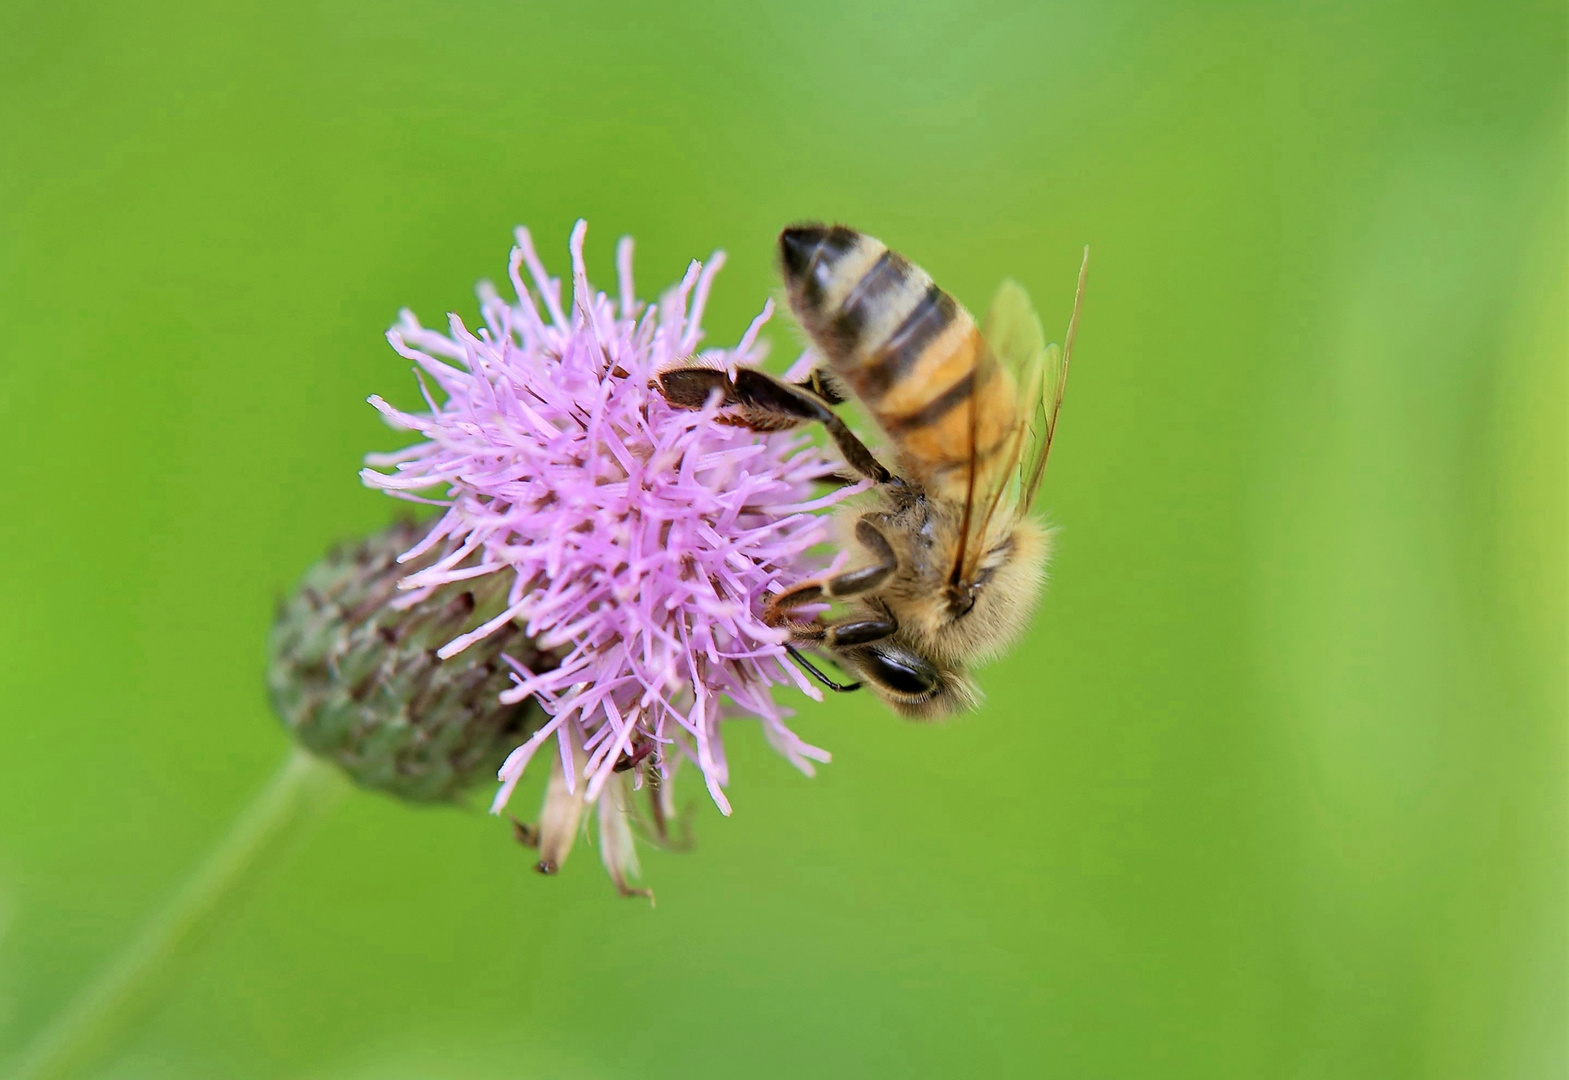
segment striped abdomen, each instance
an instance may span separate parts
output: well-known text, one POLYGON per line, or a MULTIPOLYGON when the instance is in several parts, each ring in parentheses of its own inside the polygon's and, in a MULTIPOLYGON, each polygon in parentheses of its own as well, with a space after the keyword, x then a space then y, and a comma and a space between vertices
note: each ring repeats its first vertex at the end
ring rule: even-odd
POLYGON ((803 226, 786 229, 780 238, 782 268, 794 312, 832 367, 901 449, 907 468, 919 469, 923 481, 957 493, 968 483, 973 429, 981 461, 993 454, 1014 427, 1017 406, 1012 378, 993 360, 971 315, 919 268, 878 241, 843 226, 803 226))

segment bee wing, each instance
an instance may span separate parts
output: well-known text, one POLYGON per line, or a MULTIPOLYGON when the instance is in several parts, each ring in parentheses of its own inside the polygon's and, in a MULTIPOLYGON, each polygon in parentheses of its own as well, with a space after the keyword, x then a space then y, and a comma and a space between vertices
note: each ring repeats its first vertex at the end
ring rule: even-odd
MULTIPOLYGON (((1066 384, 1069 364, 1085 287, 1089 250, 1086 246, 1078 278, 1072 314, 1062 347, 1053 345, 1043 347, 1032 363, 1038 373, 1037 382, 1020 384, 1027 390, 1022 400, 1029 412, 1025 420, 1027 430, 1026 445, 1019 462, 1018 495, 1021 512, 1029 511, 1039 490, 1056 429, 1066 384)), ((1043 340, 1038 319, 1031 308, 1027 313, 1038 342, 1043 340)), ((1013 302, 1028 305, 1028 299, 1019 288, 1019 300, 1013 302)))
POLYGON ((1088 251, 1086 246, 1079 274, 1072 316, 1062 347, 1046 345, 1042 325, 1023 286, 1008 278, 998 287, 981 330, 990 351, 989 362, 997 365, 996 375, 1010 380, 1017 411, 1010 434, 993 459, 983 464, 976 459, 975 411, 972 403, 972 465, 960 550, 953 581, 970 580, 985 551, 984 537, 993 515, 1006 498, 1021 514, 1029 511, 1038 492, 1057 425, 1087 273, 1088 251))
POLYGON ((1025 445, 1029 403, 1038 398, 1043 335, 1024 287, 1007 277, 997 291, 980 330, 987 347, 976 369, 977 394, 970 401, 970 477, 951 582, 972 581, 985 551, 985 530, 1005 498, 1018 500, 1018 468, 1025 445), (981 403, 995 408, 997 402, 1007 402, 1014 412, 1007 420, 1007 432, 1002 441, 981 460, 981 403), (1003 380, 1003 392, 996 391, 995 380, 1003 380))
POLYGON ((1015 415, 1009 442, 1004 445, 1004 453, 988 472, 999 497, 1004 491, 1016 500, 1024 497, 1025 491, 1020 488, 1021 464, 1027 468, 1041 442, 1040 413, 1049 355, 1040 321, 1023 286, 1011 279, 1005 279, 998 288, 987 313, 982 332, 995 360, 1011 380, 1015 415))
POLYGON ((984 396, 988 407, 995 408, 1003 402, 1013 412, 1007 419, 1007 433, 1000 444, 981 459, 979 424, 981 393, 970 399, 970 470, 959 543, 951 580, 953 584, 972 580, 985 551, 985 536, 991 520, 1005 498, 1016 505, 1020 497, 1019 468, 1026 445, 1032 404, 1040 398, 1044 354, 1044 334, 1023 287, 1011 279, 1004 279, 995 294, 981 329, 987 349, 977 368, 978 383, 994 385, 984 396), (996 391, 994 380, 1002 380, 1002 393, 996 391))

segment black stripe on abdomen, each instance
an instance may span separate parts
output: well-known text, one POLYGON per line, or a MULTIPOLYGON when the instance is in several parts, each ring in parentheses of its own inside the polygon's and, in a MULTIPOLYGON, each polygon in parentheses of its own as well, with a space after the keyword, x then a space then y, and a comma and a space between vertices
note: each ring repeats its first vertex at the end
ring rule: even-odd
POLYGON ((936 423, 974 394, 975 372, 973 368, 950 388, 930 401, 927 405, 914 413, 905 416, 892 418, 879 418, 891 433, 912 431, 936 423))
POLYGON ((857 346, 865 344, 861 339, 868 324, 875 322, 879 307, 886 303, 889 296, 901 287, 911 270, 910 264, 901 255, 886 249, 847 294, 829 321, 827 329, 847 357, 857 346))
POLYGON ((869 402, 875 402, 892 386, 908 375, 928 346, 950 325, 957 311, 957 303, 936 285, 932 285, 912 310, 863 367, 854 372, 852 379, 859 395, 869 402))

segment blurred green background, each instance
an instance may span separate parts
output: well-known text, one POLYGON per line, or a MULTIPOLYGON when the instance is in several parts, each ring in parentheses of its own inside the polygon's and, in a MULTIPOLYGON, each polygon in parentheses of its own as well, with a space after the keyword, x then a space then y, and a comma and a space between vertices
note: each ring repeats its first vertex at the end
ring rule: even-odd
MULTIPOLYGON (((158 906, 287 752, 262 693, 263 642, 274 600, 330 542, 389 521, 396 507, 354 477, 363 451, 398 445, 363 399, 416 400, 408 367, 381 339, 397 308, 474 315, 474 280, 503 276, 512 225, 529 223, 558 271, 572 220, 588 217, 590 277, 610 283, 614 237, 634 232, 645 296, 717 246, 730 252, 707 318, 710 343, 733 343, 773 287, 772 237, 803 216, 846 220, 902 249, 975 308, 1007 273, 1027 283, 1051 328, 1065 325, 1081 244, 1095 249, 1079 351, 1043 504, 1062 529, 1053 585, 1028 641, 985 674, 987 709, 942 727, 906 725, 860 694, 806 710, 801 731, 836 757, 815 781, 797 775, 745 724, 731 733, 734 818, 700 805, 696 851, 645 858, 659 907, 618 899, 587 848, 555 879, 538 878, 500 820, 351 795, 241 893, 145 1022, 93 1076, 452 1078, 650 1076, 1565 1077, 1566 957, 1566 20, 1562 3, 681 4, 147 3, 13 0, 0 11, 0 566, 0 1058, 18 1051, 158 906)), ((774 363, 795 355, 781 321, 774 363)))

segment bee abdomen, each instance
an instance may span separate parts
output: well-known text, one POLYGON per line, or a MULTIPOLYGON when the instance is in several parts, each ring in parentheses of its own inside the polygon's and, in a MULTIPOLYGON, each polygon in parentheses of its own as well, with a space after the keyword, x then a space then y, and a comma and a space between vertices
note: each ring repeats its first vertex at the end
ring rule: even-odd
POLYGON ((859 395, 853 374, 865 364, 868 350, 893 332, 906 314, 918 303, 929 281, 916 267, 875 240, 841 226, 788 228, 781 236, 781 259, 793 309, 836 371, 846 377, 859 395))
POLYGON ((780 239, 782 268, 794 310, 831 365, 907 455, 933 469, 969 468, 972 426, 977 429, 981 454, 988 452, 1000 436, 998 422, 1006 422, 1013 404, 992 374, 994 368, 971 315, 919 268, 875 239, 843 226, 800 226, 784 230, 780 239), (968 402, 981 406, 972 422, 968 402))

